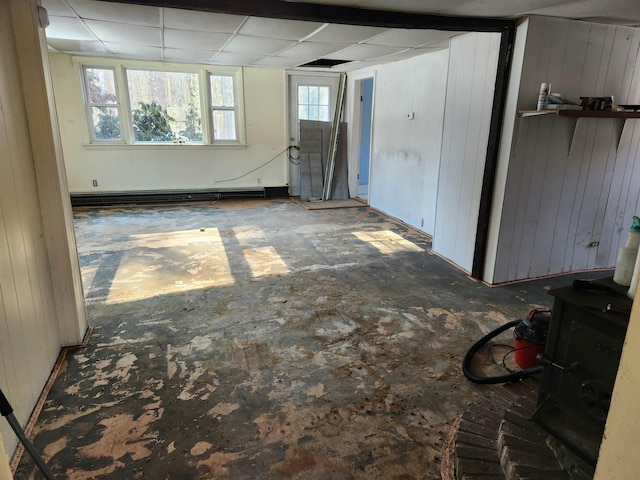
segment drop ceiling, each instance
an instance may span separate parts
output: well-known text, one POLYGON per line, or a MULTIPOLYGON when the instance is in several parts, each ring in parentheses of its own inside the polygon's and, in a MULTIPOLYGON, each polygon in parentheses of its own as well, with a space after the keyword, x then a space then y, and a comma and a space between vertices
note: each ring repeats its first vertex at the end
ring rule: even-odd
MULTIPOLYGON (((222 65, 235 65, 292 69, 321 58, 347 61, 330 69, 334 71, 346 71, 403 59, 446 48, 450 38, 461 32, 409 29, 396 29, 276 19, 214 13, 92 0, 41 0, 51 20, 46 32, 50 51, 77 55, 100 56, 142 60, 222 65)), ((555 16, 626 25, 640 25, 640 1, 635 0, 323 0, 303 0, 295 3, 311 3, 368 9, 476 17, 511 18, 532 14, 555 16)))

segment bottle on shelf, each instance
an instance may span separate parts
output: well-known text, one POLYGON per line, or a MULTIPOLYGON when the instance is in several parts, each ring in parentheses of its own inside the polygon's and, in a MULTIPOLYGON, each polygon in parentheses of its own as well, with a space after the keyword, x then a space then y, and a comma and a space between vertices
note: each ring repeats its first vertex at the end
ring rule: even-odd
POLYGON ((640 243, 640 218, 634 215, 632 225, 629 231, 625 245, 619 251, 614 274, 613 281, 619 285, 630 286, 632 281, 640 243))

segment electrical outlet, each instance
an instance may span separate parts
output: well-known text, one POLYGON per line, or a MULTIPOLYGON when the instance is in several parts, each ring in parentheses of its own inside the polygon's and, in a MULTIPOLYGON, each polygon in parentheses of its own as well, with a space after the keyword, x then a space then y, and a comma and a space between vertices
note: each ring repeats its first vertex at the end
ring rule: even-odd
POLYGON ((588 247, 593 248, 593 247, 597 247, 599 246, 599 242, 597 241, 593 241, 588 244, 588 247))
POLYGON ((97 187, 98 185, 98 183, 96 179, 93 179, 92 182, 93 187, 97 187))

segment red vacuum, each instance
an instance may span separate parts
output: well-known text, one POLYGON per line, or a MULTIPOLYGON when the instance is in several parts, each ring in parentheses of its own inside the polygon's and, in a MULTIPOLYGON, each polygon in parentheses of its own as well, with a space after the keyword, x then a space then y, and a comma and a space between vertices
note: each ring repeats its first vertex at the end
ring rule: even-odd
POLYGON ((524 320, 513 320, 497 328, 474 343, 464 356, 462 364, 462 370, 466 378, 475 383, 482 384, 492 384, 516 381, 542 372, 543 367, 536 358, 538 354, 544 353, 545 346, 551 318, 551 309, 532 309, 524 320), (476 352, 491 340, 503 332, 514 327, 515 348, 513 349, 516 363, 523 369, 504 375, 489 377, 481 377, 473 373, 471 369, 471 361, 476 352))
POLYGON ((514 330, 513 337, 515 341, 515 360, 520 368, 527 369, 540 365, 537 359, 538 355, 544 353, 551 316, 551 310, 547 309, 532 309, 524 320, 517 325, 514 330))

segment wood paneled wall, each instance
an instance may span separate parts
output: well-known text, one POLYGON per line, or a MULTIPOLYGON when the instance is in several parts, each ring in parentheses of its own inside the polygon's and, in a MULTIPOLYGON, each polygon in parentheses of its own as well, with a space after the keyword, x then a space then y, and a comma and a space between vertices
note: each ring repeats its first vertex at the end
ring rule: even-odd
MULTIPOLYGON (((11 20, 16 11, 9 8, 10 2, 0 2, 0 386, 12 405, 19 421, 26 422, 50 373, 60 349, 60 340, 51 269, 48 255, 31 144, 13 24, 11 20)), ((14 450, 18 440, 3 420, 0 427, 8 454, 14 450)), ((34 2, 21 2, 12 3, 12 8, 23 9, 30 16, 34 11, 34 2)))
MULTIPOLYGON (((374 97, 370 186, 369 204, 395 217, 418 229, 430 234, 434 233, 438 173, 440 157, 448 53, 444 50, 377 67, 374 88, 374 97), (408 118, 408 114, 413 114, 413 119, 408 118)), ((353 157, 351 166, 357 173, 357 159, 353 157)))
POLYGON ((433 250, 469 272, 472 266, 480 198, 494 91, 500 39, 500 33, 471 33, 451 39, 442 146, 433 250))
MULTIPOLYGON (((633 215, 640 212, 640 166, 637 161, 640 142, 640 121, 632 120, 543 117, 517 118, 509 157, 507 173, 495 254, 495 264, 490 266, 487 281, 496 283, 566 272, 614 267, 619 247, 624 242, 633 215)), ((540 82, 552 82, 552 91, 576 98, 583 96, 613 96, 618 104, 640 104, 640 68, 639 64, 640 29, 612 26, 544 17, 531 17, 528 22, 527 35, 519 86, 511 93, 517 95, 517 109, 535 109, 540 82)), ((506 114, 518 115, 514 110, 506 114)))

